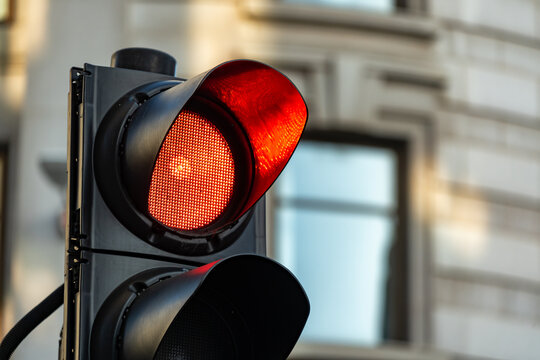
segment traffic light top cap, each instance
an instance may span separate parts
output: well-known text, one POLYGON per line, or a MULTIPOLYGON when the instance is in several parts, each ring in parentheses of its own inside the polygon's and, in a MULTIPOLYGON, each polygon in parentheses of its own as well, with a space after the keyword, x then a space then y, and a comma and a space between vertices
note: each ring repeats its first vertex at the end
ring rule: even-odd
POLYGON ((134 48, 127 48, 116 51, 111 58, 111 67, 115 67, 152 72, 173 76, 175 75, 176 61, 174 57, 164 52, 152 49, 146 48, 132 47, 134 48))

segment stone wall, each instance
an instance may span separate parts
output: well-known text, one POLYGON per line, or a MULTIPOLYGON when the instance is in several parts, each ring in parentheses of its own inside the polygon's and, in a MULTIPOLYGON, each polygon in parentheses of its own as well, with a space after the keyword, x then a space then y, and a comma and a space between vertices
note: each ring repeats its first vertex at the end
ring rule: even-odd
POLYGON ((540 251, 540 105, 539 83, 540 61, 540 3, 536 1, 507 0, 487 1, 452 1, 438 0, 432 2, 432 14, 437 19, 440 38, 437 50, 441 65, 447 70, 448 89, 438 117, 438 146, 436 156, 438 169, 435 234, 434 341, 438 347, 472 358, 515 359, 537 359, 540 355, 540 251))
MULTIPOLYGON (((394 344, 375 349, 300 349, 297 354, 330 351, 344 358, 417 359, 535 359, 540 357, 540 151, 540 2, 532 0, 444 0, 416 1, 414 14, 383 14, 338 10, 267 0, 214 0, 180 1, 120 0, 116 1, 18 0, 15 22, 0 35, 13 39, 1 48, 4 73, 0 73, 2 99, 19 89, 21 102, 0 103, 3 114, 10 109, 13 120, 0 119, 0 139, 11 144, 11 169, 6 263, 7 293, 2 321, 7 328, 63 280, 63 241, 55 231, 55 218, 61 208, 61 196, 39 169, 42 158, 62 159, 65 155, 68 70, 85 62, 108 65, 110 54, 120 47, 145 46, 167 51, 178 59, 178 76, 192 76, 230 58, 255 58, 277 66, 292 78, 310 103, 310 128, 347 130, 407 140, 410 146, 410 206, 411 344, 394 344)), ((54 358, 61 319, 57 317, 40 327, 13 359, 54 358)))

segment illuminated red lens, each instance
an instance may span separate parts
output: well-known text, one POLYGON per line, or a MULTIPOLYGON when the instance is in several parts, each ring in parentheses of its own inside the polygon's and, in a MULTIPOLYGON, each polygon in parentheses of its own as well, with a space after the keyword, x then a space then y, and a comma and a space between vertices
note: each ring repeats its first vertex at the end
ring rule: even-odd
POLYGON ((229 145, 219 130, 208 119, 190 110, 183 110, 178 116, 168 133, 162 145, 153 171, 149 194, 148 209, 150 213, 156 220, 169 227, 181 230, 194 230, 207 226, 219 216, 227 206, 232 195, 235 175, 235 169, 233 157, 229 145))
POLYGON ((201 86, 200 90, 208 97, 217 99, 228 107, 244 130, 247 136, 253 152, 254 168, 254 174, 249 195, 240 214, 248 210, 268 189, 281 172, 295 149, 305 126, 307 118, 307 110, 304 100, 293 84, 283 75, 277 71, 263 64, 251 61, 235 61, 227 63, 215 69, 201 86))

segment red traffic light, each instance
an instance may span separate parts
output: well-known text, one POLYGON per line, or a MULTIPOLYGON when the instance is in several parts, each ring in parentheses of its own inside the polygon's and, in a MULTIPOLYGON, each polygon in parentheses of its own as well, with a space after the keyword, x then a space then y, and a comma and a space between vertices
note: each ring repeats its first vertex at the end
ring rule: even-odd
MULTIPOLYGON (((162 145, 153 171, 148 204, 149 213, 163 225, 182 231, 201 231, 219 217, 230 204, 237 206, 236 214, 232 213, 220 226, 225 226, 243 214, 263 195, 282 170, 294 150, 305 125, 307 114, 306 106, 300 94, 289 80, 277 71, 263 64, 251 61, 233 61, 221 65, 210 71, 193 96, 204 98, 213 103, 205 106, 220 107, 232 116, 218 111, 211 112, 208 117, 189 109, 189 102, 180 113, 171 127, 162 145), (239 125, 237 137, 246 137, 248 146, 244 151, 251 153, 251 161, 235 161, 229 143, 235 140, 221 133, 218 126, 227 127, 231 124, 224 124, 224 118, 239 125), (235 181, 245 185, 234 194, 233 189, 235 181)), ((240 154, 239 158, 245 158, 245 154, 240 154)))
POLYGON ((307 110, 304 100, 294 85, 280 72, 262 63, 246 60, 237 60, 222 64, 207 72, 184 82, 163 81, 144 85, 126 95, 110 110, 97 132, 94 163, 97 182, 103 197, 119 220, 135 234, 158 247, 177 252, 210 253, 226 246, 224 240, 205 247, 205 242, 189 239, 210 237, 224 233, 242 217, 265 193, 283 169, 298 143, 307 119, 307 110), (181 246, 170 245, 179 241, 181 246), (111 185, 111 178, 117 181, 111 185))
POLYGON ((66 308, 61 352, 66 359, 170 359, 175 358, 256 359, 285 359, 301 333, 309 312, 309 303, 301 286, 291 273, 272 260, 259 256, 265 254, 265 206, 260 199, 284 167, 295 148, 306 122, 307 110, 301 95, 286 77, 267 65, 248 60, 230 61, 189 80, 174 78, 174 58, 150 49, 123 49, 113 56, 113 68, 86 64, 83 69, 72 68, 70 94, 68 230, 66 237, 66 308))
POLYGON ((171 228, 187 231, 202 228, 216 219, 230 202, 235 178, 235 164, 228 142, 215 126, 206 117, 185 108, 178 116, 163 143, 156 161, 149 190, 148 209, 151 216, 161 223, 171 228))

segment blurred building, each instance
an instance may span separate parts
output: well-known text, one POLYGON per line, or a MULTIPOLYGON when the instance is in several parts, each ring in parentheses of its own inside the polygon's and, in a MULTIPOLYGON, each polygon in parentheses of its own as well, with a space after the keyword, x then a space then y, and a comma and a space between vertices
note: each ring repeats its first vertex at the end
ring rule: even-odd
MULTIPOLYGON (((190 77, 230 58, 254 58, 279 68, 294 81, 309 103, 310 116, 307 134, 293 160, 267 200, 269 253, 290 267, 304 284, 312 302, 312 316, 292 359, 471 359, 540 359, 540 2, 533 0, 122 0, 3 0, 0 28, 0 188, 3 192, 1 265, 2 274, 0 332, 4 333, 13 323, 63 281, 63 241, 60 222, 64 203, 62 166, 66 154, 68 69, 86 62, 105 66, 116 49, 132 46, 151 47, 168 52, 178 59, 178 76, 190 77)), ((55 358, 62 316, 58 313, 35 331, 15 354, 14 359, 55 358)))

